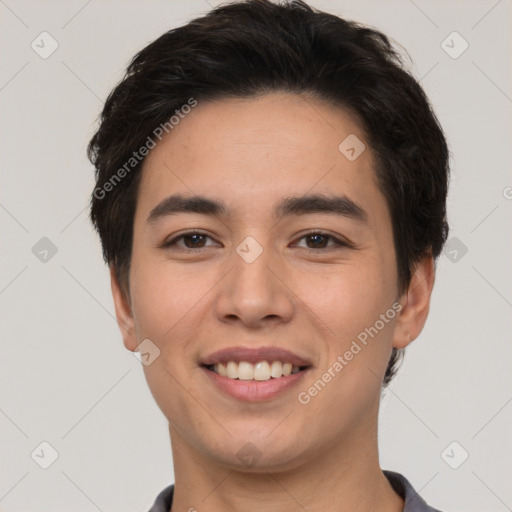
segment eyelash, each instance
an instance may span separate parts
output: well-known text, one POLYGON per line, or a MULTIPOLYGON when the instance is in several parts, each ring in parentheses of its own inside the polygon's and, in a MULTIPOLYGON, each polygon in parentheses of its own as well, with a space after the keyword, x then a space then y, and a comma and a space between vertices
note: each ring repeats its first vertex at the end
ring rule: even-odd
MULTIPOLYGON (((315 249, 307 248, 301 248, 304 250, 311 253, 316 253, 332 249, 345 247, 348 248, 355 248, 352 244, 347 241, 340 240, 332 235, 321 230, 314 230, 302 235, 298 240, 315 235, 320 235, 333 241, 334 245, 329 247, 315 249)), ((193 235, 201 235, 212 239, 212 237, 206 233, 196 230, 183 233, 176 237, 162 244, 161 248, 168 249, 177 244, 177 242, 185 237, 193 235)), ((207 247, 192 248, 180 247, 180 250, 198 252, 204 249, 207 249, 207 247)))

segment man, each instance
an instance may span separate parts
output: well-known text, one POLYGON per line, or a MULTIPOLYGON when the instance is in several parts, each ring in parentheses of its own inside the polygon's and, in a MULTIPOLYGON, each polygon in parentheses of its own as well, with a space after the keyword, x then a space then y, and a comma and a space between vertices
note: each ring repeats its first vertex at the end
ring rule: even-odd
POLYGON ((378 457, 377 422, 381 391, 392 379, 404 348, 419 335, 426 321, 435 274, 435 262, 447 237, 446 204, 449 159, 445 138, 421 87, 404 69, 384 34, 313 9, 299 1, 280 5, 266 0, 252 0, 222 6, 182 27, 167 32, 136 55, 125 76, 106 101, 98 131, 89 144, 89 155, 97 170, 90 217, 101 237, 105 260, 109 264, 116 313, 127 350, 140 351, 149 388, 168 421, 176 482, 161 492, 151 510, 336 511, 433 512, 402 474, 381 470, 378 457))

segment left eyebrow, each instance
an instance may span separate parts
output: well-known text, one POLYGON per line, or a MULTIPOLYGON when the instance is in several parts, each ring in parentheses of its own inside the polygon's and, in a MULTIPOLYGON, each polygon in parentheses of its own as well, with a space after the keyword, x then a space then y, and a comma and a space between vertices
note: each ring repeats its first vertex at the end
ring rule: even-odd
POLYGON ((346 196, 331 196, 315 194, 305 196, 289 197, 282 200, 276 208, 275 215, 279 219, 289 215, 301 215, 313 213, 318 213, 333 214, 362 222, 367 222, 368 216, 364 209, 346 196))
MULTIPOLYGON (((316 194, 288 197, 281 200, 274 209, 274 218, 281 219, 286 216, 297 215, 302 215, 314 213, 333 214, 361 222, 367 222, 368 216, 364 209, 346 196, 336 196, 316 194)), ((174 194, 165 199, 152 209, 147 219, 147 223, 152 223, 163 217, 184 213, 194 213, 220 217, 228 217, 229 211, 225 202, 199 195, 189 196, 174 194)))

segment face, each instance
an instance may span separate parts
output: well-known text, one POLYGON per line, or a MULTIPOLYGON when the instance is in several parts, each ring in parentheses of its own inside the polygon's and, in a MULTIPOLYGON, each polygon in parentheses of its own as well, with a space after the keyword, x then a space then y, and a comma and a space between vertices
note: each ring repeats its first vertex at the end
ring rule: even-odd
MULTIPOLYGON (((398 296, 396 260, 389 209, 376 181, 374 159, 361 127, 346 111, 306 96, 276 93, 250 99, 231 99, 200 103, 146 156, 135 214, 129 302, 122 299, 117 282, 112 279, 117 316, 126 327, 124 343, 131 351, 148 338, 161 354, 144 369, 151 392, 170 423, 172 443, 225 467, 248 468, 247 456, 257 459, 252 471, 294 467, 338 446, 357 450, 375 427, 382 381, 393 346, 402 347, 420 331, 429 303, 416 298, 407 308, 408 295, 398 296), (194 195, 210 201, 186 202, 194 195)), ((420 289, 430 296, 430 285, 420 289)))

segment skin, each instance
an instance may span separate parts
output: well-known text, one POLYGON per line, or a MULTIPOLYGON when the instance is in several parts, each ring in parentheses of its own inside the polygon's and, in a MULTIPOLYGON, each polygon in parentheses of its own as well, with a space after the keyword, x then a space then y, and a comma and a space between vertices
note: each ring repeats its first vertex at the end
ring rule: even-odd
POLYGON ((129 297, 123 293, 111 267, 112 288, 117 317, 127 349, 132 351, 147 337, 161 350, 160 356, 144 370, 152 394, 169 422, 175 477, 175 492, 172 511, 195 509, 213 511, 338 511, 403 511, 403 502, 379 468, 377 426, 381 387, 392 347, 403 348, 419 335, 427 318, 434 277, 434 259, 425 256, 416 266, 408 291, 399 295, 391 221, 387 204, 376 183, 373 155, 369 146, 355 161, 349 161, 337 148, 350 133, 365 141, 365 135, 355 118, 344 110, 304 95, 274 93, 249 99, 228 99, 200 103, 146 156, 135 215, 129 297), (211 383, 197 362, 212 352, 231 346, 279 346, 312 360, 313 368, 296 387, 262 403, 244 403, 223 394, 211 383), (287 217, 276 223, 271 208, 283 197, 312 193, 345 195, 367 211, 367 223, 325 212, 287 217), (297 400, 298 391, 306 391, 350 346, 360 332, 372 325, 398 300, 403 309, 306 405, 297 400), (162 200, 174 193, 203 195, 226 202, 231 214, 223 219, 195 213, 182 213, 147 223, 149 212, 162 200), (160 248, 162 243, 191 228, 207 233, 202 249, 187 249, 183 238, 176 247, 160 248), (250 265, 236 253, 236 247, 249 235, 261 245, 263 253, 250 265), (337 247, 327 238, 322 241, 330 247, 319 249, 304 235, 318 229, 351 242, 354 247, 337 247), (236 453, 250 441, 262 456, 252 468, 245 466, 236 453))

